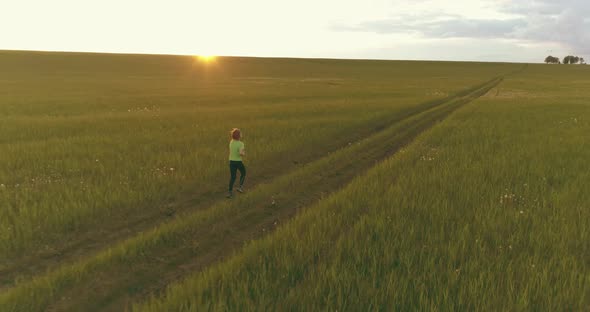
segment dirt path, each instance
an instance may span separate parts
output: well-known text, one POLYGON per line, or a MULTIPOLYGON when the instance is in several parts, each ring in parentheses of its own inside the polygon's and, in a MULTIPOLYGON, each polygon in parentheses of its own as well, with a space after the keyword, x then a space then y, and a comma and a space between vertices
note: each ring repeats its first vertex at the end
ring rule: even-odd
MULTIPOLYGON (((193 229, 179 241, 173 244, 160 246, 153 250, 146 250, 143 256, 132 263, 116 264, 98 272, 60 293, 57 301, 52 304, 49 311, 122 311, 132 303, 150 295, 159 294, 169 284, 230 256, 248 241, 262 237, 297 213, 301 209, 342 188, 356 176, 371 168, 375 163, 388 157, 410 142, 421 133, 445 118, 456 109, 484 94, 500 82, 500 77, 467 93, 411 115, 404 120, 391 126, 382 128, 360 142, 363 148, 347 147, 337 150, 334 155, 323 157, 331 160, 327 162, 322 158, 306 165, 314 167, 314 174, 302 175, 306 178, 301 181, 293 181, 288 188, 274 192, 272 199, 268 197, 233 214, 217 219, 205 227, 193 229)), ((256 188, 250 192, 257 192, 256 188)))

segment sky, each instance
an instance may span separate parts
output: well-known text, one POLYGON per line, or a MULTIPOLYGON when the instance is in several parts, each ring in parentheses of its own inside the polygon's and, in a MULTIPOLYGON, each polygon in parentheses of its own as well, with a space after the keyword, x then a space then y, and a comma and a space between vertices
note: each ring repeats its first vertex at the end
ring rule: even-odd
POLYGON ((335 0, 141 0, 35 0, 0 0, 0 49, 7 50, 79 51, 94 52, 245 56, 429 60, 521 62, 542 62, 547 55, 561 57, 570 54, 590 59, 590 0, 335 0))

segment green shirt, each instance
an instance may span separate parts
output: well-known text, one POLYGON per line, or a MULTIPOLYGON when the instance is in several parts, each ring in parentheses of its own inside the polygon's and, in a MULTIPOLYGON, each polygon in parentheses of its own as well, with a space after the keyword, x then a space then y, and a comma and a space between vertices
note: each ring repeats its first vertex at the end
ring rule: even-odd
POLYGON ((232 161, 242 161, 242 158, 240 154, 240 150, 244 147, 244 143, 241 141, 234 140, 232 139, 229 144, 229 160, 232 161))

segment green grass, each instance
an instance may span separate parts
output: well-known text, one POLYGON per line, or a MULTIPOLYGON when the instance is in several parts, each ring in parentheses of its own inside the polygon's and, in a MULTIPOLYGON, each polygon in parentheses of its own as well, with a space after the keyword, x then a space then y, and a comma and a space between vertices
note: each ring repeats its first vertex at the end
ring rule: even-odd
MULTIPOLYGON (((361 159, 371 161, 374 150, 389 150, 381 144, 399 145, 452 110, 463 104, 470 97, 476 96, 482 92, 476 89, 475 95, 468 95, 466 99, 460 98, 441 104, 391 126, 384 130, 361 141, 357 142, 285 175, 259 186, 251 192, 233 201, 223 202, 179 220, 161 226, 149 232, 144 233, 106 250, 91 258, 37 277, 31 281, 20 283, 0 297, 0 306, 9 311, 40 311, 49 305, 63 307, 67 310, 92 309, 86 305, 96 297, 101 298, 97 290, 90 292, 90 300, 79 302, 81 296, 88 295, 83 290, 81 295, 77 290, 80 285, 100 290, 105 283, 109 287, 117 289, 116 277, 139 267, 147 266, 150 271, 154 270, 163 277, 167 273, 165 265, 154 265, 151 259, 163 257, 172 262, 184 259, 168 259, 182 253, 177 249, 192 250, 192 257, 198 258, 206 255, 206 246, 212 241, 223 243, 222 237, 229 236, 228 232, 237 231, 236 225, 228 224, 234 216, 241 226, 248 226, 246 219, 261 219, 255 215, 268 214, 269 210, 276 211, 293 201, 299 200, 299 193, 310 193, 306 188, 326 182, 329 178, 323 178, 320 174, 338 174, 330 171, 334 164, 348 164, 352 166, 361 159), (269 197, 275 194, 279 205, 269 208, 260 208, 268 205, 269 197), (284 190, 289 190, 288 194, 282 194, 284 190), (110 277, 104 283, 105 275, 110 277), (214 230, 201 230, 209 228, 214 230)), ((134 278, 141 278, 140 274, 134 274, 134 278)), ((102 291, 108 294, 110 290, 102 291)))
POLYGON ((226 182, 226 150, 228 130, 237 126, 243 129, 249 153, 248 164, 251 168, 260 168, 316 158, 372 131, 375 125, 382 125, 414 108, 417 104, 444 97, 514 68, 514 65, 411 62, 231 58, 221 58, 214 64, 203 65, 191 57, 8 52, 0 52, 0 149, 0 256, 0 260, 15 262, 19 257, 57 250, 64 244, 85 233, 100 233, 110 221, 141 216, 181 197, 196 193, 222 193, 226 182))
POLYGON ((139 311, 271 310, 585 310, 590 307, 590 230, 587 160, 590 156, 585 137, 590 130, 589 71, 584 67, 563 67, 529 66, 526 71, 510 77, 495 90, 458 111, 451 117, 424 135, 402 152, 374 168, 341 191, 307 210, 272 235, 251 243, 234 257, 171 287, 164 296, 135 307, 139 311))
POLYGON ((0 311, 72 311, 123 310, 130 301, 136 311, 285 310, 583 310, 590 308, 590 222, 587 161, 590 153, 585 138, 590 128, 590 69, 585 66, 550 66, 506 64, 242 58, 221 58, 209 65, 181 56, 113 55, 0 51, 0 181, 0 274, 0 311), (245 130, 249 191, 229 202, 222 198, 227 180, 227 131, 235 125, 245 130), (153 216, 168 205, 182 202, 187 206, 174 217, 159 217, 141 227, 133 225, 153 216), (252 234, 279 215, 285 217, 272 233, 252 234), (177 281, 187 266, 196 273, 177 281), (383 162, 374 163, 394 151, 398 152, 383 162), (97 239, 93 246, 85 246, 86 239, 97 239), (176 280, 162 295, 158 290, 176 280))

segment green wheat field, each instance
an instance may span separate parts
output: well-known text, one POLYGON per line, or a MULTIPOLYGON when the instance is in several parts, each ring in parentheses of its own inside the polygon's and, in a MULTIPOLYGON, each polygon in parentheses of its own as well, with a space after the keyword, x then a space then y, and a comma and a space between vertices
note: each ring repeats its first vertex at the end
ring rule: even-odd
POLYGON ((218 57, 208 61, 191 56, 139 55, 0 51, 0 311, 521 311, 588 311, 590 302, 590 66, 575 65, 218 57), (226 200, 228 174, 227 149, 230 128, 240 127, 247 152, 245 193, 226 200))

